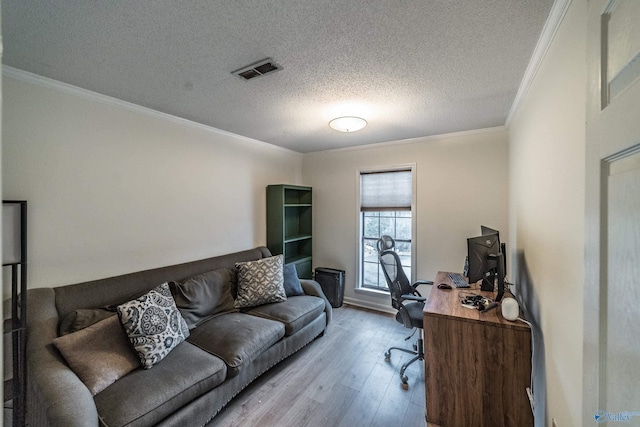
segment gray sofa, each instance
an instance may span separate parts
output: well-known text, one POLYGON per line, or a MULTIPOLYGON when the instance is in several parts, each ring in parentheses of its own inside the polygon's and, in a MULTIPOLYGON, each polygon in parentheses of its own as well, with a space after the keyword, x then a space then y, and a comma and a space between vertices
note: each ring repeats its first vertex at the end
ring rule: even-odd
POLYGON ((267 248, 259 247, 254 249, 192 262, 72 285, 28 290, 27 363, 29 386, 27 392, 27 425, 77 427, 98 426, 194 426, 205 425, 237 394, 256 378, 324 333, 331 319, 332 309, 317 282, 310 280, 300 280, 305 295, 288 297, 285 301, 224 313, 205 319, 191 330, 188 339, 176 346, 161 362, 149 369, 136 368, 94 396, 69 366, 52 341, 60 335, 61 323, 82 309, 104 309, 128 301, 167 281, 179 281, 208 272, 225 269, 233 274, 235 263, 262 259, 271 256, 267 248))

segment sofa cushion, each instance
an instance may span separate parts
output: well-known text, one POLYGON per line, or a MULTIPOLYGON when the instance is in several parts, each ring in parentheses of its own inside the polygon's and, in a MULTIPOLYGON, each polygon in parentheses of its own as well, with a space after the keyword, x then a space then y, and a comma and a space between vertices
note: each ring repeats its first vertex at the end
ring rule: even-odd
POLYGON ((94 398, 102 424, 112 427, 125 426, 147 426, 156 424, 180 408, 221 384, 226 378, 226 367, 223 361, 187 342, 183 342, 170 352, 163 361, 150 370, 137 369, 108 387, 94 398))
POLYGON ((140 366, 140 362, 130 345, 117 316, 113 315, 82 330, 53 339, 53 343, 63 356, 70 367, 83 382, 94 396, 122 377, 140 366))
POLYGON ((305 295, 298 277, 296 268, 294 264, 285 264, 283 267, 283 284, 287 298, 288 297, 301 295, 305 295))
POLYGON ((189 336, 189 330, 177 307, 169 289, 168 283, 163 283, 142 296, 117 307, 118 315, 123 325, 131 343, 138 354, 143 368, 148 369, 159 362, 176 346, 189 336))
POLYGON ((83 329, 109 317, 116 315, 117 312, 99 308, 101 309, 77 309, 67 315, 61 322, 59 328, 59 335, 66 335, 83 329))
POLYGON ((177 307, 179 309, 189 328, 192 329, 204 321, 216 315, 235 311, 234 304, 234 298, 231 293, 231 275, 229 269, 218 269, 188 279, 183 281, 170 281, 169 285, 177 307))
POLYGON ((251 363, 255 358, 285 335, 284 325, 280 322, 241 313, 231 313, 213 318, 203 323, 193 330, 187 341, 224 360, 228 367, 228 376, 236 375, 238 371, 245 364, 251 363))
POLYGON ((235 308, 251 307, 263 304, 277 302, 286 300, 286 295, 283 284, 283 255, 279 255, 254 261, 236 263, 237 273, 237 297, 234 304, 235 308))
POLYGON ((285 335, 290 336, 298 331, 320 315, 326 306, 323 299, 317 297, 304 295, 290 297, 284 302, 264 305, 253 308, 246 312, 248 314, 282 322, 285 326, 285 335))

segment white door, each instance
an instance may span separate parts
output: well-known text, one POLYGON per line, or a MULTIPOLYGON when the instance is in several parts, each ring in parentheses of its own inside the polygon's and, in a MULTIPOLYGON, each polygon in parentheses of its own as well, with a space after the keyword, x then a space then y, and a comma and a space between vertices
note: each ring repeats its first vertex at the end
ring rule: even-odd
POLYGON ((584 343, 583 425, 631 420, 631 425, 640 425, 640 0, 589 0, 588 41, 588 96, 586 138, 586 226, 584 332, 584 343))

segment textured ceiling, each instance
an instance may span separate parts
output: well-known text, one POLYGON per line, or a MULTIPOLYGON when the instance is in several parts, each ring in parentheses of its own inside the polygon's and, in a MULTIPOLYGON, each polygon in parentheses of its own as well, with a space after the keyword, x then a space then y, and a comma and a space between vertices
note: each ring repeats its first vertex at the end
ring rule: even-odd
POLYGON ((308 152, 455 132, 503 125, 552 5, 552 0, 235 0, 94 0, 2 0, 3 61, 6 65, 227 131, 301 152, 308 152), (235 76, 231 71, 270 56, 284 70, 246 82, 235 76), (355 115, 365 118, 369 125, 359 132, 347 134, 332 131, 327 122, 340 115, 355 115))

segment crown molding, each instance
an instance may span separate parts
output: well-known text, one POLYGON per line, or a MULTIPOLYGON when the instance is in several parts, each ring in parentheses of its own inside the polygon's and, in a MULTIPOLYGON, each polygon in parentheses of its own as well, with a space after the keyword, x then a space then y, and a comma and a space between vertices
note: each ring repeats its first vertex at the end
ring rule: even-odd
POLYGON ((432 135, 418 137, 399 140, 390 141, 346 147, 343 147, 304 153, 307 156, 318 154, 332 153, 346 151, 352 151, 365 150, 390 146, 403 145, 435 141, 452 138, 502 132, 507 130, 507 126, 496 126, 494 127, 486 128, 432 135))
POLYGON ((573 0, 555 0, 537 43, 530 61, 524 75, 513 103, 506 119, 505 126, 508 127, 513 117, 523 102, 536 75, 550 47, 561 24, 572 1, 573 0))
POLYGON ((302 153, 262 141, 236 134, 213 127, 176 116, 158 111, 116 98, 95 92, 62 82, 39 75, 5 65, 2 65, 2 75, 8 77, 24 82, 69 94, 81 98, 117 108, 123 109, 135 113, 189 127, 244 141, 253 144, 293 154, 302 155, 302 153))

